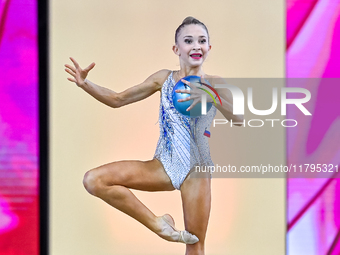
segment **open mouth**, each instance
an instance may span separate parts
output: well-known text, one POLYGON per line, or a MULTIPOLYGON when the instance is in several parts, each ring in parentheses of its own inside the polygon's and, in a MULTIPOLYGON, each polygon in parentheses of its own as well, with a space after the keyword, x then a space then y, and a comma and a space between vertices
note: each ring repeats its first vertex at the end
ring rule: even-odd
POLYGON ((195 59, 200 59, 202 56, 202 54, 191 54, 190 56, 195 59))

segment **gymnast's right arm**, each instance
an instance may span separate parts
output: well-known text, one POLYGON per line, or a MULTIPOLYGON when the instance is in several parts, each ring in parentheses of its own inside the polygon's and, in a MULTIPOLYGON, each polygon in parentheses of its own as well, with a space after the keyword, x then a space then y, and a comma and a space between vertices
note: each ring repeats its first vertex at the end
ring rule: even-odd
POLYGON ((106 88, 97 85, 90 81, 86 79, 88 72, 93 68, 95 64, 93 63, 85 69, 81 69, 78 63, 72 58, 70 58, 74 65, 74 67, 66 64, 67 69, 64 70, 74 77, 67 80, 77 83, 76 84, 99 101, 111 107, 116 108, 142 100, 150 96, 156 92, 161 90, 162 84, 164 78, 168 72, 168 70, 161 70, 155 73, 150 76, 142 83, 135 86, 129 88, 122 92, 118 93, 106 88))

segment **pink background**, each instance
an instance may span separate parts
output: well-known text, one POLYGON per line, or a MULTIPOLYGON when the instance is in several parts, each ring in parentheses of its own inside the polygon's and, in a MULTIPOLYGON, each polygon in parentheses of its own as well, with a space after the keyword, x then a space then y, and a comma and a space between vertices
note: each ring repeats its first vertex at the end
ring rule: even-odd
POLYGON ((37 112, 38 108, 38 89, 37 8, 37 2, 33 0, 0 0, 0 124, 0 255, 23 254, 38 254, 38 231, 39 227, 38 214, 38 118, 37 112))
MULTIPOLYGON (((291 109, 288 114, 288 118, 296 118, 300 124, 295 129, 287 129, 287 164, 315 164, 322 163, 340 165, 340 102, 339 98, 340 92, 340 79, 329 79, 333 78, 340 78, 340 0, 287 0, 287 29, 286 78, 325 78, 316 82, 317 79, 301 79, 300 85, 310 90, 312 97, 309 103, 312 115, 311 117, 302 116, 298 114, 299 110, 291 109)), ((292 178, 287 180, 287 219, 288 223, 287 244, 288 254, 340 254, 340 241, 338 236, 340 227, 340 187, 339 174, 334 173, 336 178, 292 178)))

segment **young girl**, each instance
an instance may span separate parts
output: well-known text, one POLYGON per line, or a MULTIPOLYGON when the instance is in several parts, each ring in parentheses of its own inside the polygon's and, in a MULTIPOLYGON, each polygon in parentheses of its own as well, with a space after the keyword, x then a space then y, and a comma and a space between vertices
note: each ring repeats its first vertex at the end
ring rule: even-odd
MULTIPOLYGON (((211 86, 225 82, 220 77, 207 75, 202 71, 202 65, 208 55, 211 48, 208 31, 203 23, 192 17, 187 17, 177 29, 175 33, 175 44, 172 49, 179 58, 181 70, 173 71, 163 69, 153 74, 140 84, 127 89, 119 93, 97 85, 86 79, 88 72, 96 65, 93 63, 83 70, 74 59, 70 58, 74 66, 66 64, 66 70, 72 77, 67 79, 76 84, 99 101, 114 108, 118 108, 144 99, 160 90, 161 98, 159 115, 160 135, 155 154, 152 160, 147 161, 127 160, 110 163, 91 170, 85 174, 83 183, 89 193, 100 198, 112 206, 134 218, 165 240, 186 243, 186 255, 192 254, 199 255, 204 254, 204 244, 211 204, 210 173, 204 178, 194 178, 195 172, 195 166, 207 166, 212 165, 207 138, 204 134, 209 128, 217 109, 229 120, 236 122, 242 121, 242 118, 232 115, 231 93, 225 89, 215 88, 221 99, 222 104, 213 105, 206 115, 194 118, 187 117, 179 113, 174 107, 172 99, 172 91, 176 83, 183 77, 191 75, 200 76, 210 82, 211 86), (185 231, 176 230, 173 218, 168 214, 161 216, 154 215, 141 201, 136 198, 129 188, 147 191, 170 191, 176 189, 180 190, 183 206, 185 231)), ((187 110, 190 111, 201 99, 204 92, 188 81, 182 80, 192 90, 175 90, 179 92, 191 94, 186 98, 178 101, 194 100, 187 110)), ((207 102, 213 102, 211 98, 207 97, 207 102)))

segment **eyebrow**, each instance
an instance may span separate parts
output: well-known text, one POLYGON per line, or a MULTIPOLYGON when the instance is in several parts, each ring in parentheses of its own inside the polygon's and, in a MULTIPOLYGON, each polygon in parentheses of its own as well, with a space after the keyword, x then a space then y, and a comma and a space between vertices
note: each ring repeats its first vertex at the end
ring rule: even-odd
MULTIPOLYGON (((189 35, 187 35, 182 38, 186 38, 185 37, 193 38, 193 36, 189 35)), ((203 35, 200 35, 202 36, 198 36, 201 37, 207 37, 203 35)))

